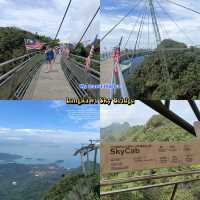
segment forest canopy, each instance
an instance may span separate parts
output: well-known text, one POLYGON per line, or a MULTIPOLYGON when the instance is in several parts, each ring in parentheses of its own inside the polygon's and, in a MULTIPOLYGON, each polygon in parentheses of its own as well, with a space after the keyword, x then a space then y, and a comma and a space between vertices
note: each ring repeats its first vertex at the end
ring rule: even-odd
POLYGON ((200 49, 195 47, 188 48, 184 43, 180 43, 169 39, 163 41, 157 48, 155 52, 150 55, 145 57, 144 61, 135 70, 132 74, 130 74, 126 82, 130 96, 139 99, 186 99, 191 98, 195 99, 200 98, 200 49), (178 49, 170 51, 164 49, 168 49, 173 48, 178 49), (166 70, 169 75, 168 77, 166 74, 166 70), (163 49, 164 51, 160 50, 163 49))
MULTIPOLYGON (((4 62, 13 58, 21 56, 27 53, 26 50, 25 46, 24 39, 33 39, 38 40, 45 43, 46 44, 51 47, 59 46, 59 39, 55 40, 49 37, 42 35, 37 34, 39 33, 33 33, 20 29, 16 27, 0 27, 0 63, 4 62)), ((84 46, 83 43, 79 43, 76 47, 75 49, 72 49, 72 53, 83 57, 87 57, 89 54, 92 44, 88 44, 87 46, 84 46)), ((100 40, 98 39, 96 44, 95 46, 93 59, 98 60, 100 60, 100 40)), ((94 66, 95 69, 99 71, 99 66, 94 66)), ((86 63, 81 60, 77 60, 80 62, 83 62, 83 64, 86 63)))
POLYGON ((58 44, 59 40, 54 40, 49 37, 43 35, 39 35, 36 33, 32 33, 21 29, 16 27, 0 27, 0 63, 1 63, 8 60, 25 54, 26 52, 25 46, 24 39, 36 39, 40 41, 48 44, 53 46, 58 44))

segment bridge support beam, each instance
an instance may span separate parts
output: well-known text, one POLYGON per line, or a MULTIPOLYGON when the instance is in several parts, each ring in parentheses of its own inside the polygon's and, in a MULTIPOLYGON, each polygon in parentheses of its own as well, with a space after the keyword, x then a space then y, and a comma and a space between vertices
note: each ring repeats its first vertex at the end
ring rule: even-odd
POLYGON ((200 121, 200 112, 194 100, 188 100, 189 103, 194 113, 199 121, 200 121))
POLYGON ((194 127, 189 123, 172 111, 167 108, 160 100, 141 100, 142 102, 154 110, 170 120, 171 121, 173 122, 184 129, 185 130, 192 134, 192 135, 196 136, 196 133, 194 127))

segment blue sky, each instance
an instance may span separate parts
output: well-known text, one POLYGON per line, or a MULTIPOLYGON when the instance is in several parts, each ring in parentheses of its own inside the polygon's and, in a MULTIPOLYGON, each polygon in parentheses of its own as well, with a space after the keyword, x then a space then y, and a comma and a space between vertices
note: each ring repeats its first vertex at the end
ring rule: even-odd
MULTIPOLYGON (((113 123, 122 123, 127 122, 131 125, 143 125, 155 114, 159 114, 144 104, 140 101, 137 100, 135 104, 131 106, 123 105, 115 106, 117 105, 111 105, 110 107, 103 105, 102 104, 100 109, 101 123, 101 127, 105 127, 110 125, 113 123)), ((173 100, 175 101, 171 101, 171 104, 170 109, 175 112, 180 116, 182 117, 190 123, 192 124, 197 120, 188 102, 183 100, 173 100)), ((200 101, 196 101, 198 107, 200 110, 200 101)))
MULTIPOLYGON (((154 0, 155 9, 158 17, 158 21, 162 38, 162 39, 171 38, 181 42, 185 42, 187 45, 200 44, 200 37, 199 33, 200 25, 200 15, 194 13, 167 2, 167 0, 154 0), (170 18, 164 11, 163 13, 162 7, 172 17, 170 18)), ((125 43, 137 19, 138 13, 143 12, 148 4, 146 0, 136 0, 132 1, 126 0, 102 0, 101 7, 102 7, 101 24, 101 34, 102 36, 114 25, 132 8, 135 8, 128 18, 112 32, 112 34, 105 39, 102 44, 102 49, 105 50, 105 48, 110 49, 118 43, 119 39, 123 34, 124 38, 124 43, 125 43)), ((189 1, 185 0, 173 0, 176 2, 199 11, 200 11, 200 5, 198 1, 192 0, 189 1)), ((147 47, 148 39, 148 17, 146 17, 144 26, 143 31, 140 47, 147 47)), ((137 30, 140 28, 138 22, 132 35, 129 43, 127 47, 133 49, 136 38, 137 30)), ((150 42, 149 47, 155 47, 155 38, 153 32, 152 26, 150 23, 149 33, 150 31, 150 42)))
POLYGON ((70 143, 73 139, 76 143, 86 142, 90 139, 99 139, 99 106, 89 106, 65 105, 65 101, 0 101, 0 108, 1 112, 0 119, 0 139, 11 141, 19 141, 23 140, 30 141, 37 141, 37 140, 62 143, 62 142, 66 142, 70 143))
MULTIPOLYGON (((70 0, 36 0, 32 1, 28 0, 0 0, 0 27, 11 26, 15 26, 35 33, 36 32, 52 37, 55 37, 55 35, 65 11, 66 7, 70 0)), ((79 40, 82 33, 99 6, 99 0, 84 0, 84 4, 81 0, 72 0, 72 2, 61 31, 58 37, 63 41, 72 42, 76 42, 79 40)), ((99 15, 95 20, 87 34, 84 40, 93 40, 95 36, 99 31, 99 15)))

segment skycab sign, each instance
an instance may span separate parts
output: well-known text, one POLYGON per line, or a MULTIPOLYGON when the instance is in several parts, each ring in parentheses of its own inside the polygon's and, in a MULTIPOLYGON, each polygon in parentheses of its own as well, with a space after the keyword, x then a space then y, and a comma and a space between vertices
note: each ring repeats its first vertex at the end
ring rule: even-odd
POLYGON ((101 145, 101 172, 103 176, 109 173, 118 172, 124 172, 140 170, 160 168, 171 167, 185 166, 189 166, 193 164, 200 164, 200 140, 195 140, 188 142, 163 142, 141 143, 113 143, 115 144, 103 143, 101 145))

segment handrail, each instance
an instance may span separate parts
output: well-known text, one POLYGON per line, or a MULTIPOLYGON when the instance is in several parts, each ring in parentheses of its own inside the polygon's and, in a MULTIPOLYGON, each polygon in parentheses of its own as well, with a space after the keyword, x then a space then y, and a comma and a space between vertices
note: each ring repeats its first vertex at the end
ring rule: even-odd
POLYGON ((0 67, 14 62, 26 57, 27 57, 36 53, 38 52, 32 52, 34 53, 26 54, 25 55, 15 58, 14 58, 10 60, 6 61, 2 63, 0 63, 0 67))
MULTIPOLYGON (((75 57, 79 58, 83 60, 87 59, 84 57, 73 54, 69 54, 75 57)), ((100 61, 93 59, 91 59, 91 61, 97 64, 100 64, 100 61)))
POLYGON ((192 171, 182 171, 173 173, 169 173, 157 175, 151 175, 139 176, 124 178, 116 179, 104 180, 100 182, 100 185, 103 186, 114 185, 128 183, 132 182, 148 180, 153 179, 159 179, 169 177, 187 176, 188 176, 196 174, 200 174, 200 170, 194 170, 192 171))
MULTIPOLYGON (((100 72, 96 71, 95 69, 91 68, 87 71, 86 70, 85 65, 77 61, 73 55, 70 56, 72 57, 65 57, 64 54, 61 58, 61 62, 62 68, 64 72, 67 79, 74 90, 76 92, 77 96, 82 97, 90 96, 90 95, 95 97, 99 96, 99 90, 85 89, 81 88, 80 85, 81 84, 99 84, 100 80, 100 72)), ((80 58, 83 59, 83 57, 80 58)))
POLYGON ((10 69, 8 68, 7 72, 6 72, 0 76, 0 90, 1 90, 0 94, 0 98, 3 99, 22 99, 33 77, 36 73, 43 62, 44 60, 44 55, 42 54, 36 54, 32 53, 35 54, 32 56, 25 55, 18 58, 18 60, 22 58, 20 62, 13 63, 16 65, 11 65, 12 69, 8 70, 10 69), (27 57, 28 56, 28 59, 23 59, 27 57))
MULTIPOLYGON (((125 98, 128 97, 129 97, 128 91, 126 85, 120 66, 118 66, 117 69, 118 72, 116 76, 113 71, 112 74, 111 84, 115 84, 113 83, 117 84, 117 80, 120 87, 119 90, 120 88, 120 93, 121 97, 125 98)), ((110 98, 113 98, 115 93, 115 90, 117 89, 113 88, 112 87, 110 94, 110 98)))
POLYGON ((141 191, 139 190, 149 189, 161 187, 173 185, 176 185, 184 183, 188 183, 198 181, 200 181, 200 178, 194 178, 196 179, 185 180, 179 181, 169 182, 156 184, 143 186, 136 187, 124 189, 122 189, 106 192, 102 192, 101 191, 100 196, 104 196, 116 194, 128 192, 141 191))
POLYGON ((28 59, 22 63, 20 64, 16 67, 6 73, 1 76, 0 77, 0 81, 4 80, 6 78, 11 74, 18 70, 20 68, 25 64, 31 60, 33 58, 30 58, 28 59))
MULTIPOLYGON (((85 68, 85 65, 82 64, 73 59, 72 59, 74 63, 76 63, 79 67, 84 68, 85 68)), ((100 76, 100 72, 99 72, 92 68, 91 67, 89 71, 91 71, 95 73, 99 76, 100 76)), ((95 76, 92 77, 97 78, 95 76)), ((92 75, 92 74, 91 73, 91 75, 92 75)))
MULTIPOLYGON (((115 92, 113 88, 110 90, 110 96, 109 96, 111 100, 113 97, 115 92)), ((112 71, 111 84, 112 85, 114 85, 115 80, 114 79, 114 71, 112 71)))
POLYGON ((124 78, 122 74, 121 68, 119 67, 118 75, 119 79, 120 88, 121 92, 121 96, 124 97, 122 98, 129 97, 128 91, 126 85, 124 78))

